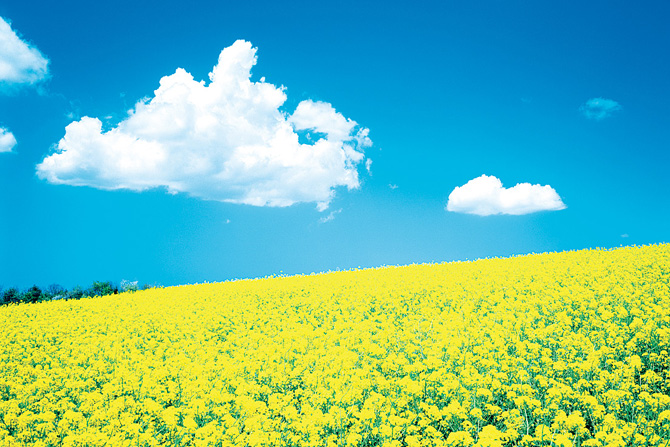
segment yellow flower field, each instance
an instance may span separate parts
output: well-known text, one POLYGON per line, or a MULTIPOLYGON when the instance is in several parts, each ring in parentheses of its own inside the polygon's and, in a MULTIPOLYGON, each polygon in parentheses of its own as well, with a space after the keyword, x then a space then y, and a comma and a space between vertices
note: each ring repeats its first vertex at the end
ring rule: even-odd
POLYGON ((670 244, 607 250, 590 250, 440 264, 384 268, 155 289, 99 298, 0 307, 0 446, 473 446, 670 446, 670 244))

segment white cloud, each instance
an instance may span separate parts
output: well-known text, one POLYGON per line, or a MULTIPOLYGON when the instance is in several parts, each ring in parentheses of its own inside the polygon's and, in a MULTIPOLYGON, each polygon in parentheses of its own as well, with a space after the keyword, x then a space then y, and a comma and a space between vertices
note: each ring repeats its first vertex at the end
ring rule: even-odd
POLYGON ((303 101, 297 107, 295 111, 289 119, 296 129, 313 130, 326 134, 328 137, 340 140, 348 139, 356 124, 355 122, 337 113, 331 105, 323 102, 303 101))
POLYGON ((448 199, 446 210, 454 212, 472 214, 483 216, 498 214, 522 215, 540 211, 553 210, 559 210, 567 208, 554 189, 548 185, 543 186, 526 183, 522 183, 510 188, 504 188, 500 180, 493 176, 482 175, 453 190, 448 199))
POLYGON ((331 211, 328 216, 319 219, 320 224, 321 223, 326 223, 331 221, 334 220, 335 216, 341 212, 342 210, 343 209, 338 209, 340 210, 331 211))
POLYGON ((287 206, 300 202, 316 202, 319 210, 325 210, 334 194, 334 188, 342 186, 352 189, 359 188, 358 166, 365 158, 362 150, 371 144, 367 130, 336 111, 330 104, 308 100, 300 102, 292 115, 279 110, 287 99, 284 89, 265 82, 250 82, 251 70, 256 62, 256 50, 249 42, 238 41, 222 51, 208 83, 195 81, 189 73, 180 68, 173 74, 162 78, 153 98, 139 101, 124 120, 111 130, 103 131, 101 120, 87 116, 68 125, 54 153, 46 157, 37 167, 39 177, 55 184, 83 185, 103 189, 128 189, 138 191, 164 186, 171 193, 183 192, 199 198, 259 206, 287 206), (298 134, 307 129, 323 136, 312 144, 300 144, 298 134))
POLYGON ((365 167, 368 174, 371 174, 371 166, 373 162, 372 159, 368 158, 367 158, 365 162, 365 167))
POLYGON ((613 113, 621 110, 623 106, 613 100, 600 97, 590 99, 579 108, 586 118, 593 119, 599 121, 611 116, 613 113))
POLYGON ((0 17, 0 84, 34 84, 47 78, 49 60, 43 56, 39 50, 21 39, 12 29, 10 25, 4 18, 0 17))
POLYGON ((13 148, 17 143, 17 142, 13 134, 8 130, 4 128, 0 127, 0 153, 5 152, 11 152, 13 148))

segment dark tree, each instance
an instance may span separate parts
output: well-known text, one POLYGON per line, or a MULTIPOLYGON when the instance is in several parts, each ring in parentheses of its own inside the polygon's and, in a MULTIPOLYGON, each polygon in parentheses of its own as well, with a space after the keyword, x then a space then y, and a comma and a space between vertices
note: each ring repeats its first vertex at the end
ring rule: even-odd
POLYGON ((2 305, 3 304, 17 303, 21 301, 21 295, 18 289, 13 287, 4 291, 2 295, 0 300, 2 305))
MULTIPOLYGON (((88 296, 93 297, 117 294, 121 291, 134 291, 138 290, 137 281, 122 281, 120 287, 112 282, 108 281, 94 281, 90 288, 84 289, 78 285, 69 291, 58 284, 51 284, 43 290, 39 287, 35 285, 22 292, 18 288, 14 287, 8 289, 4 289, 0 285, 0 305, 6 304, 26 302, 31 303, 53 299, 78 299, 88 296)), ((159 285, 144 285, 142 289, 153 287, 163 287, 159 285)))
POLYGON ((52 298, 60 296, 65 295, 67 291, 66 291, 64 287, 63 287, 58 284, 50 284, 45 290, 46 295, 47 295, 52 298))
POLYGON ((118 289, 112 283, 108 281, 94 281, 92 286, 87 290, 85 294, 89 296, 102 296, 114 294, 118 294, 118 289))
POLYGON ((30 303, 38 302, 43 298, 43 294, 41 290, 37 285, 33 285, 32 287, 26 290, 23 294, 22 301, 30 303))
POLYGON ((83 297, 84 295, 84 290, 80 287, 82 286, 76 285, 72 290, 67 293, 67 298, 72 299, 79 299, 83 297))

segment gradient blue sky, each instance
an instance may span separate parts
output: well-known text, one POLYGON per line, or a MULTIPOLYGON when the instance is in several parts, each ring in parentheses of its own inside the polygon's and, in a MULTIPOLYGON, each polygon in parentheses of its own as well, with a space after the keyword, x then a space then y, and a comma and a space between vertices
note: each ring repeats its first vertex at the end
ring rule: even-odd
MULTIPOLYGON (((61 285, 69 288, 102 279, 167 285, 386 265, 460 260, 538 252, 665 242, 670 240, 670 35, 668 2, 582 1, 554 2, 291 2, 108 2, 8 0, 0 3, 0 15, 27 48, 35 48, 48 63, 46 75, 22 81, 0 74, 0 134, 4 133, 5 151, 0 153, 0 286, 61 285), (186 136, 174 147, 163 125, 145 127, 167 151, 172 177, 154 183, 194 184, 171 194, 164 185, 145 190, 99 189, 148 182, 141 155, 137 173, 117 171, 96 186, 100 173, 112 167, 101 151, 128 150, 106 133, 107 147, 72 134, 57 150, 69 124, 99 118, 104 133, 123 126, 138 101, 150 102, 162 78, 181 68, 206 85, 221 52, 242 38, 258 50, 250 81, 283 89, 286 99, 277 112, 300 136, 303 151, 326 133, 335 155, 352 145, 355 157, 337 169, 359 175, 350 190, 343 181, 333 181, 327 210, 317 210, 321 196, 310 182, 325 181, 323 175, 284 191, 286 173, 279 168, 256 175, 233 173, 220 185, 211 177, 182 171, 200 147, 186 136), (287 206, 254 206, 245 194, 267 181, 287 206), (77 167, 60 165, 51 180, 36 167, 58 152, 80 153, 77 167), (334 126, 347 122, 344 117, 359 124, 351 132, 368 128, 372 146, 355 145, 349 137, 334 138, 334 126), (320 105, 320 112, 303 113, 313 133, 298 129, 298 104, 320 105), (86 186, 71 186, 78 174, 86 176, 86 186), (526 182, 525 188, 496 190, 496 178, 507 189, 526 182), (7 144, 9 132, 17 144, 7 144)), ((236 131, 230 114, 214 128, 215 139, 236 131)), ((290 179, 313 176, 313 164, 296 164, 290 179)), ((5 64, 14 61, 5 47, 5 64)), ((241 105, 254 103, 253 93, 241 105)))

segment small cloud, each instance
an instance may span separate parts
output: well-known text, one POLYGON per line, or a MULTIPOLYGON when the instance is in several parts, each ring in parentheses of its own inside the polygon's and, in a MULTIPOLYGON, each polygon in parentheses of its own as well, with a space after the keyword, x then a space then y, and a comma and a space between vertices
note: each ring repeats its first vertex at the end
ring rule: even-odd
POLYGON ((559 210, 567 208, 554 189, 548 185, 543 186, 526 183, 522 183, 510 188, 504 188, 500 180, 493 176, 483 175, 468 182, 463 186, 455 188, 449 196, 446 211, 484 216, 500 214, 522 215, 540 211, 559 210))
POLYGON ((335 211, 331 211, 329 215, 326 217, 320 218, 319 221, 321 223, 326 223, 331 221, 334 220, 335 216, 341 212, 343 210, 341 209, 335 211))
POLYGON ((390 184, 388 185, 390 189, 394 190, 398 188, 398 185, 396 184, 390 184))
POLYGON ((622 110, 622 105, 613 100, 600 97, 590 99, 579 108, 586 118, 598 121, 602 120, 610 116, 616 112, 622 110))
POLYGON ((367 174, 371 174, 371 167, 373 160, 369 158, 367 158, 365 164, 366 171, 369 173, 367 174))
POLYGON ((224 223, 226 224, 230 224, 231 222, 231 220, 230 219, 226 219, 224 223))
POLYGON ((17 143, 17 141, 12 133, 8 130, 4 128, 0 127, 0 153, 5 152, 11 152, 14 147, 17 143))
POLYGON ((21 39, 11 27, 9 22, 0 16, 0 85, 32 85, 37 83, 46 79, 48 74, 48 65, 49 61, 44 57, 38 49, 21 39))
POLYGON ((74 101, 68 101, 68 109, 65 113, 65 117, 69 120, 71 121, 78 120, 81 118, 81 111, 78 102, 74 101))
POLYGON ((190 73, 180 68, 173 74, 162 78, 152 97, 139 100, 118 125, 109 127, 99 119, 85 116, 68 125, 54 152, 36 166, 38 176, 50 183, 92 187, 107 190, 127 189, 137 191, 163 187, 170 193, 185 193, 198 198, 248 205, 282 207, 298 203, 314 202, 320 212, 327 209, 338 187, 355 189, 360 186, 358 168, 365 158, 364 149, 371 145, 367 130, 335 110, 330 103, 302 100, 290 116, 281 109, 287 98, 284 88, 265 82, 263 77, 259 82, 251 82, 251 69, 256 63, 256 49, 248 42, 240 40, 222 51, 209 77, 210 82, 196 81, 190 73), (313 141, 299 141, 309 134, 313 141))
POLYGON ((622 234, 621 233, 621 237, 623 238, 627 238, 630 236, 626 233, 622 234))

